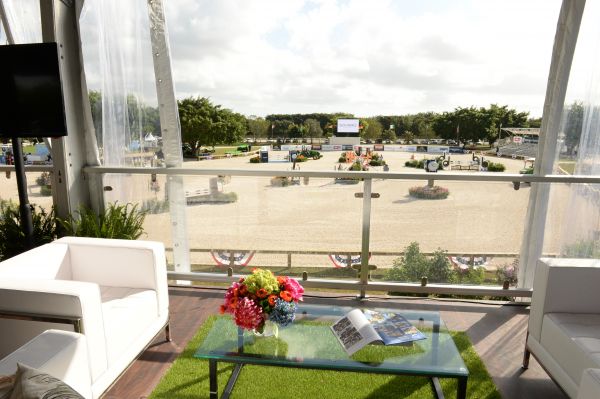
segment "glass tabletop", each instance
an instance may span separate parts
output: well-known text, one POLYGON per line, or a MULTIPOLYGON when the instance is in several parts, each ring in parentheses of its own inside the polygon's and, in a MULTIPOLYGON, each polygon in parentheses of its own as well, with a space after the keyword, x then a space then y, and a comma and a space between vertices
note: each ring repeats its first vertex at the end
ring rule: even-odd
POLYGON ((237 327, 230 316, 219 317, 215 322, 194 356, 203 359, 214 359, 223 361, 281 366, 369 372, 456 377, 468 377, 468 371, 445 325, 438 312, 412 311, 404 311, 396 309, 373 309, 379 311, 401 314, 425 335, 426 339, 400 345, 368 345, 349 357, 329 328, 332 324, 354 308, 316 305, 300 305, 296 315, 296 319, 289 327, 279 327, 278 337, 258 337, 246 330, 239 336, 237 327))

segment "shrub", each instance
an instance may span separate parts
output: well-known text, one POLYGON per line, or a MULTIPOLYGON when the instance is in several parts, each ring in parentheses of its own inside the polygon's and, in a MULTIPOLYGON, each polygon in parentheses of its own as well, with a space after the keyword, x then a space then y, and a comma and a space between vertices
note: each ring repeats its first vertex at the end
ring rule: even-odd
POLYGON ((421 253, 418 242, 412 242, 404 251, 404 255, 394 261, 393 267, 387 270, 384 276, 385 280, 395 281, 420 282, 422 277, 427 277, 429 282, 444 283, 454 282, 455 278, 455 273, 447 256, 447 252, 438 248, 430 258, 421 253))
POLYGON ((41 175, 36 178, 36 184, 43 187, 43 186, 47 186, 51 185, 51 176, 50 172, 42 172, 41 175))
POLYGON ((255 157, 251 157, 249 160, 250 163, 260 163, 260 156, 253 156, 255 157))
POLYGON ((278 177, 273 177, 271 180, 271 185, 274 186, 285 187, 290 185, 291 183, 291 179, 288 177, 284 176, 280 176, 278 177))
POLYGON ((573 258, 600 258, 600 242, 592 240, 578 240, 573 243, 566 246, 562 250, 564 257, 573 258))
POLYGON ((496 273, 496 280, 499 285, 503 285, 504 281, 508 281, 510 286, 516 286, 518 281, 518 260, 514 260, 516 261, 511 264, 506 264, 501 266, 497 268, 496 273))
POLYGON ((165 200, 160 200, 155 198, 151 198, 153 199, 143 201, 141 211, 145 212, 149 214, 156 214, 163 213, 169 210, 169 201, 165 200))
POLYGON ((138 210, 137 205, 130 204, 120 205, 113 203, 108 206, 103 214, 97 215, 94 210, 81 206, 76 213, 77 217, 71 215, 65 220, 57 219, 66 235, 86 237, 129 239, 135 240, 144 233, 143 224, 146 214, 144 211, 138 210))
POLYGON ((40 195, 43 196, 51 196, 52 194, 52 190, 50 185, 45 185, 40 187, 40 195))
POLYGON ((369 163, 370 166, 383 166, 387 163, 383 160, 379 159, 371 159, 371 161, 369 163))
POLYGON ((341 156, 338 160, 339 163, 344 163, 346 162, 346 158, 344 155, 342 158, 341 156))
POLYGON ((480 266, 470 266, 464 269, 460 268, 456 268, 455 271, 456 282, 459 284, 470 284, 479 285, 483 283, 485 278, 485 268, 480 266))
POLYGON ((237 201, 238 197, 235 192, 218 192, 210 194, 192 197, 187 197, 187 205, 202 204, 221 203, 219 204, 228 203, 232 203, 237 201))
MULTIPOLYGON (((4 260, 24 252, 29 249, 22 228, 20 214, 18 205, 10 201, 0 200, 0 260, 4 260)), ((50 242, 54 240, 57 234, 57 226, 53 208, 47 213, 43 208, 32 205, 33 237, 33 245, 36 247, 50 242)))
POLYGON ((417 168, 418 166, 419 161, 415 160, 410 160, 405 162, 405 167, 408 167, 417 168))
POLYGON ((309 159, 307 157, 301 154, 299 155, 297 155, 295 161, 298 162, 305 162, 309 159))
POLYGON ((501 163, 499 163, 489 162, 488 165, 487 170, 490 172, 501 172, 505 171, 505 165, 501 163))
POLYGON ((303 150, 300 154, 306 157, 307 158, 311 158, 315 160, 322 158, 322 156, 319 151, 313 150, 303 150))
POLYGON ((409 195, 416 198, 425 199, 443 199, 447 198, 449 194, 449 190, 440 186, 435 186, 431 187, 427 186, 422 187, 418 186, 409 188, 409 195))

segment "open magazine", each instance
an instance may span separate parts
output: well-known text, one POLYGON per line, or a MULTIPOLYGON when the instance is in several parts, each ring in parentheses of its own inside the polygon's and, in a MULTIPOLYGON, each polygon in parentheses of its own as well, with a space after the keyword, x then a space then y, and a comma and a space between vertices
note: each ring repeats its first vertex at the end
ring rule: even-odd
POLYGON ((402 344, 427 338, 404 317, 396 313, 367 310, 354 309, 337 321, 331 327, 332 331, 347 353, 351 355, 365 346, 370 343, 382 343, 386 345, 402 344))

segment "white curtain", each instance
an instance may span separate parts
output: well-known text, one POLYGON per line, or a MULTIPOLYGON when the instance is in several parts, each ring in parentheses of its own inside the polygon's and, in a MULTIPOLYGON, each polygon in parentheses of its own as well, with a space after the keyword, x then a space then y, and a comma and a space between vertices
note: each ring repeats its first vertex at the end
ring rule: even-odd
MULTIPOLYGON (((42 42, 42 37, 40 15, 39 0, 2 0, 4 5, 9 26, 16 44, 31 43, 35 43, 42 42)), ((0 43, 7 42, 3 31, 0 35, 0 43)))
MULTIPOLYGON (((157 111, 153 131, 148 130, 148 110, 155 110, 157 105, 147 4, 145 0, 85 0, 79 21, 85 70, 88 89, 93 92, 92 111, 103 166, 140 166, 149 165, 154 161, 152 152, 146 152, 144 138, 147 133, 160 134, 157 111)), ((105 185, 113 188, 105 194, 105 202, 131 203, 144 197, 148 191, 148 184, 132 176, 118 175, 105 176, 105 185)))
MULTIPOLYGON (((587 1, 572 68, 561 125, 555 168, 556 173, 574 173, 578 175, 593 176, 600 176, 600 26, 597 22, 600 18, 600 1, 587 1)), ((560 223, 556 223, 557 231, 553 234, 557 240, 555 247, 561 256, 572 257, 600 257, 600 184, 572 184, 570 185, 557 185, 553 190, 553 209, 558 212, 563 209, 560 223)))

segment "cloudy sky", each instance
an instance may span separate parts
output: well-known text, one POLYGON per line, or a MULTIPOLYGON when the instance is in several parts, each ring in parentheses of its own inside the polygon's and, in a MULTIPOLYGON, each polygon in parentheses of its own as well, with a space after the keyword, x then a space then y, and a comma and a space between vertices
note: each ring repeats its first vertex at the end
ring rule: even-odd
POLYGON ((165 0, 171 45, 173 70, 178 98, 194 95, 209 97, 217 103, 247 115, 264 115, 272 113, 351 112, 360 116, 451 110, 458 106, 486 106, 492 103, 505 104, 541 116, 560 0, 439 0, 425 1, 403 0, 165 0))
MULTIPOLYGON (((541 116, 560 0, 217 0, 165 0, 177 97, 204 96, 223 106, 248 115, 264 115, 272 113, 351 112, 358 116, 451 110, 460 106, 487 106, 491 103, 505 104, 536 116, 541 116)), ((89 88, 106 92, 122 86, 127 93, 141 93, 140 98, 148 104, 157 104, 145 0, 87 0, 81 23, 85 67, 89 88), (119 47, 124 52, 110 61, 106 56, 119 47), (121 85, 105 81, 109 77, 123 77, 121 85)), ((589 97, 597 90, 600 40, 600 2, 587 2, 567 94, 567 102, 585 99, 600 103, 600 98, 589 97)), ((39 7, 38 0, 5 0, 15 18, 25 21, 34 20, 39 7)), ((39 25, 26 22, 12 30, 18 37, 39 36, 39 25)), ((0 43, 7 41, 0 28, 0 43)))

